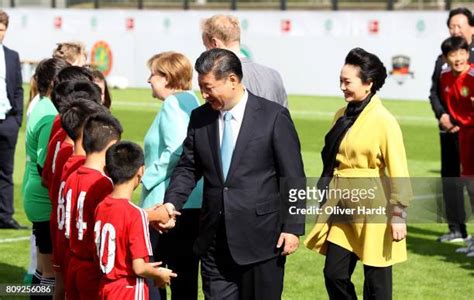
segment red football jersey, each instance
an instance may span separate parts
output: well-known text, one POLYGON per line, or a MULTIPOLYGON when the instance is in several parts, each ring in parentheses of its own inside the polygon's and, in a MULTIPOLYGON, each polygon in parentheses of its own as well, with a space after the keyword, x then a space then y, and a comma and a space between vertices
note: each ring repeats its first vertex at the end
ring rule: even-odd
POLYGON ((73 153, 74 149, 73 150, 73 145, 67 142, 63 141, 59 145, 59 150, 55 153, 52 163, 52 175, 49 179, 49 184, 48 189, 49 195, 52 205, 52 214, 56 214, 57 205, 58 201, 59 187, 60 185, 63 168, 66 163, 73 153))
POLYGON ((47 155, 44 164, 42 172, 42 176, 43 180, 46 184, 46 187, 49 189, 51 177, 52 177, 54 172, 52 169, 53 161, 57 154, 60 148, 61 143, 65 140, 66 134, 62 127, 61 120, 58 114, 54 119, 49 141, 47 151, 47 155))
POLYGON ((474 126, 474 113, 473 104, 470 97, 474 97, 474 64, 471 65, 468 71, 463 73, 456 77, 452 73, 450 68, 446 69, 441 75, 440 82, 440 86, 443 99, 445 102, 450 114, 457 122, 462 127, 469 127, 474 126))
POLYGON ((70 248, 73 254, 84 260, 93 260, 95 256, 95 250, 93 226, 95 221, 94 216, 97 205, 108 195, 113 191, 113 184, 110 178, 103 173, 93 169, 82 166, 68 178, 65 187, 65 191, 69 192, 71 188, 71 221, 70 248))
POLYGON ((148 225, 148 220, 146 212, 126 199, 117 199, 107 196, 97 207, 95 214, 95 224, 94 228, 95 236, 96 253, 98 257, 101 271, 103 272, 102 280, 109 282, 123 278, 137 277, 133 270, 133 259, 142 258, 147 262, 152 254, 148 225))
POLYGON ((65 236, 66 232, 67 213, 69 207, 64 194, 63 191, 67 178, 82 165, 85 163, 85 156, 79 155, 73 155, 68 158, 61 171, 61 183, 58 192, 58 200, 56 212, 57 227, 55 232, 53 235, 55 239, 54 244, 53 259, 55 264, 57 264, 60 271, 64 273, 67 269, 66 263, 68 258, 69 244, 65 236))
POLYGON ((71 203, 67 197, 65 188, 66 182, 68 178, 73 172, 77 171, 78 168, 84 164, 86 157, 81 155, 72 155, 65 164, 63 168, 59 190, 58 199, 57 217, 58 223, 58 229, 63 232, 67 239, 69 237, 70 231, 71 203))
POLYGON ((58 203, 59 188, 60 178, 62 174, 63 167, 66 162, 73 153, 73 145, 63 142, 60 149, 57 154, 53 163, 57 169, 55 171, 54 176, 50 178, 49 194, 52 205, 52 208, 50 218, 50 225, 51 237, 53 249, 53 260, 57 270, 61 264, 61 262, 57 260, 58 256, 57 257, 58 245, 57 238, 58 232, 58 219, 57 215, 58 203))

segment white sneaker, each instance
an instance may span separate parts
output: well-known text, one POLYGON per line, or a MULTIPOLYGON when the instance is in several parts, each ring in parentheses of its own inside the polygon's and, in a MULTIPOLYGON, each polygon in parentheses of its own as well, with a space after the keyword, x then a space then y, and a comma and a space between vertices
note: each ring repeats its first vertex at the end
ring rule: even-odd
POLYGON ((474 240, 471 238, 470 240, 466 240, 466 247, 463 247, 456 249, 456 253, 467 253, 474 252, 474 240))

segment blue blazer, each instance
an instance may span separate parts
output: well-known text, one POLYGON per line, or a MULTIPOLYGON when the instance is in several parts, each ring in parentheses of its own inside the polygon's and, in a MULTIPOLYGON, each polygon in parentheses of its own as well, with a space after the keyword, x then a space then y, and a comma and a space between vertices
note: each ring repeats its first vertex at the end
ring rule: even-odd
MULTIPOLYGON (((155 118, 145 137, 144 143, 145 165, 145 171, 142 181, 142 193, 140 206, 144 208, 152 207, 157 204, 163 203, 164 195, 169 183, 171 175, 182 153, 182 144, 187 134, 187 130, 192 110, 200 106, 199 101, 193 91, 184 91, 170 96, 165 99, 160 111, 155 118)), ((202 201, 202 180, 192 192, 184 208, 200 208, 202 201)))

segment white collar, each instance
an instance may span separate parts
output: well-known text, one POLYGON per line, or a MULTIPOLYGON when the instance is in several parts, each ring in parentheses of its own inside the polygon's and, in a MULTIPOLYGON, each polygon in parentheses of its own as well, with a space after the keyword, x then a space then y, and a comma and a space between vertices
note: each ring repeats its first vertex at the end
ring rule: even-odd
POLYGON ((248 93, 246 89, 244 87, 244 93, 241 98, 240 100, 231 110, 227 111, 220 111, 220 114, 222 118, 225 113, 230 112, 231 112, 233 118, 237 121, 241 121, 243 118, 247 101, 248 99, 248 93))

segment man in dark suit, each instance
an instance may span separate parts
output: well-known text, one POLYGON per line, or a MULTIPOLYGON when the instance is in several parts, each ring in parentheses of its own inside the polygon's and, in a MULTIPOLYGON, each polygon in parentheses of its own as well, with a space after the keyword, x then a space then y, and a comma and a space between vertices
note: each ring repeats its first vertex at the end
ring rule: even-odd
POLYGON ((242 67, 239 58, 231 51, 217 48, 204 52, 195 63, 202 95, 207 103, 192 112, 188 129, 188 134, 183 144, 183 152, 179 162, 172 175, 169 187, 165 195, 165 203, 170 213, 181 208, 199 179, 204 176, 204 193, 200 221, 200 232, 193 249, 201 258, 201 272, 206 299, 280 299, 282 294, 285 256, 297 250, 300 236, 304 234, 304 220, 290 215, 281 207, 280 188, 282 178, 305 178, 299 140, 288 110, 280 105, 254 95, 247 91, 242 83, 242 67))
MULTIPOLYGON (((13 229, 18 229, 25 228, 18 224, 16 220, 12 217, 14 212, 13 199, 13 170, 14 154, 19 130, 22 121, 23 105, 23 94, 21 68, 18 53, 6 47, 2 44, 0 48, 0 228, 13 229)), ((4 11, 0 10, 0 43, 3 43, 4 36, 8 27, 9 17, 4 11)))

